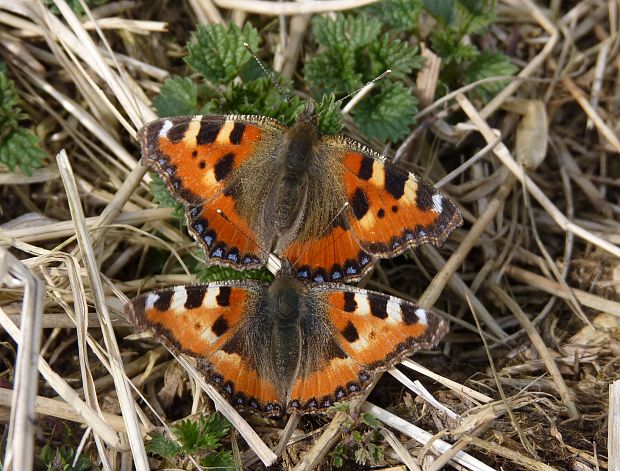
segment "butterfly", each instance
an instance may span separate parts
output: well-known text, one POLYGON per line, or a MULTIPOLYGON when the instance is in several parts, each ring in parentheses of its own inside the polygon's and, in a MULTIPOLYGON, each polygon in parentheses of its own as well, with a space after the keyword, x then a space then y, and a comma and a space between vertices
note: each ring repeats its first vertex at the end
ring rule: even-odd
POLYGON ((407 249, 429 242, 439 246, 462 221, 460 212, 451 200, 429 184, 356 141, 341 135, 330 136, 319 133, 312 104, 308 106, 290 129, 274 119, 262 116, 230 115, 180 116, 155 120, 145 125, 139 132, 143 163, 161 176, 174 197, 185 205, 189 231, 204 250, 210 262, 243 270, 264 266, 269 251, 295 262, 295 274, 299 279, 320 282, 346 282, 359 280, 379 258, 394 257, 407 249))
POLYGON ((266 416, 281 416, 284 411, 306 413, 318 412, 340 401, 359 395, 369 387, 376 373, 387 369, 415 351, 433 348, 447 332, 447 323, 436 314, 402 299, 342 284, 304 282, 295 278, 285 266, 271 284, 259 281, 231 281, 179 286, 141 294, 126 304, 125 311, 138 330, 149 331, 173 351, 183 353, 195 358, 198 369, 236 408, 250 410, 266 416))

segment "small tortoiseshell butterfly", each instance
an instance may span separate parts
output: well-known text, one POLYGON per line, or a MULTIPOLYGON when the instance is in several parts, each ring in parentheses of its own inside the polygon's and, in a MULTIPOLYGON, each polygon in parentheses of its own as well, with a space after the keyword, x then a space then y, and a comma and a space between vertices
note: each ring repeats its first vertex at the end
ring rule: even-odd
POLYGON ((429 242, 439 246, 462 221, 460 213, 452 201, 433 187, 358 142, 343 136, 325 136, 320 133, 310 104, 294 125, 288 128, 276 120, 261 116, 212 115, 184 116, 159 119, 144 125, 139 134, 142 151, 142 162, 162 176, 172 194, 186 206, 189 231, 203 248, 211 262, 242 269, 262 267, 270 251, 294 261, 297 278, 319 282, 346 282, 360 279, 377 258, 393 257, 412 247, 429 242))
POLYGON ((138 328, 150 331, 173 351, 181 352, 196 358, 198 368, 212 384, 222 392, 235 407, 255 411, 267 416, 279 416, 285 411, 316 412, 331 406, 336 402, 362 393, 370 385, 376 372, 386 370, 414 351, 435 347, 447 331, 447 324, 437 315, 414 304, 394 297, 341 284, 303 282, 282 271, 271 284, 258 281, 234 281, 182 286, 141 294, 126 305, 126 313, 138 328))

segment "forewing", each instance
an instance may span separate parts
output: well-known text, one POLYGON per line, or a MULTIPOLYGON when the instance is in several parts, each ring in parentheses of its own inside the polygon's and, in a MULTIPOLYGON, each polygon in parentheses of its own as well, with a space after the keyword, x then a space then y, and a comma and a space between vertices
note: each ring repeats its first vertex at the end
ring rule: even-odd
POLYGON ((213 262, 241 268, 252 268, 263 265, 270 242, 259 230, 260 218, 276 169, 273 160, 273 155, 281 135, 287 128, 275 120, 258 116, 202 116, 198 115, 158 119, 145 125, 138 134, 142 149, 142 163, 158 173, 162 177, 173 196, 179 201, 187 205, 188 228, 190 232, 213 262))

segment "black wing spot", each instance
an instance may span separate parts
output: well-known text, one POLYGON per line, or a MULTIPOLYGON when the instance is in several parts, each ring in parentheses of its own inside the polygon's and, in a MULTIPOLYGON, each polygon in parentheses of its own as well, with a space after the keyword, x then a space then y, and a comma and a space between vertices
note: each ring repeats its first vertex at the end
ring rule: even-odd
POLYGON ((228 331, 229 327, 227 320, 222 316, 224 315, 220 315, 215 321, 212 326, 211 329, 214 334, 219 337, 221 336, 228 331))
POLYGON ((219 293, 216 297, 216 301, 218 305, 223 307, 225 306, 229 306, 230 304, 230 298, 231 292, 232 290, 230 286, 223 286, 219 288, 219 293))
POLYGON ((354 192, 351 198, 350 203, 353 210, 355 216, 357 220, 361 220, 365 216, 369 209, 369 205, 367 197, 363 189, 362 190, 359 186, 354 192))
POLYGON ((407 304, 403 304, 399 307, 401 307, 401 317, 406 325, 410 325, 415 324, 419 322, 419 318, 416 312, 416 308, 413 306, 407 304))
POLYGON ((199 151, 195 150, 193 151, 192 152, 192 158, 196 158, 198 156, 198 152, 199 151))
POLYGON ((397 213, 398 211, 398 206, 394 205, 391 207, 391 211, 394 213, 397 213))
POLYGON ((373 171, 373 167, 374 159, 366 157, 363 157, 360 166, 358 173, 358 177, 364 180, 368 180, 372 177, 373 171))
POLYGON ((216 122, 202 120, 201 122, 200 129, 196 137, 196 143, 199 145, 209 144, 215 141, 224 123, 214 123, 216 122))
POLYGON ((231 143, 237 145, 241 143, 241 142, 246 125, 244 123, 236 122, 230 134, 229 139, 231 143))
POLYGON ((353 292, 349 292, 345 291, 344 294, 344 311, 347 312, 354 312, 357 308, 357 303, 355 300, 355 293, 353 292))
POLYGON ((378 218, 380 219, 384 218, 385 214, 385 210, 382 208, 380 208, 377 213, 378 218))
POLYGON ((404 195, 405 185, 408 178, 408 174, 386 166, 384 171, 385 175, 385 184, 384 184, 386 191, 392 195, 396 200, 400 199, 404 195))
POLYGON ((166 311, 170 308, 172 297, 175 292, 171 290, 169 291, 165 291, 158 293, 158 298, 154 304, 154 308, 160 311, 166 311))
POLYGON ((171 127, 167 132, 166 136, 171 142, 176 143, 182 140, 186 133, 189 126, 189 120, 184 122, 180 122, 171 127))
POLYGON ((203 301, 206 291, 206 286, 198 285, 186 290, 186 301, 184 305, 185 309, 193 309, 198 307, 202 305, 203 301))
POLYGON ((235 157, 235 153, 229 152, 220 158, 214 167, 214 172, 216 180, 220 181, 227 177, 232 171, 235 157))
POLYGON ((348 321, 347 325, 345 327, 341 332, 342 336, 350 343, 352 343, 358 340, 359 336, 358 332, 356 328, 351 321, 348 321))
POLYGON ((370 293, 368 295, 371 314, 377 318, 384 319, 388 317, 387 310, 387 306, 388 298, 380 295, 370 293))
POLYGON ((201 169, 205 169, 206 167, 206 162, 205 160, 201 160, 199 163, 199 168, 201 169))

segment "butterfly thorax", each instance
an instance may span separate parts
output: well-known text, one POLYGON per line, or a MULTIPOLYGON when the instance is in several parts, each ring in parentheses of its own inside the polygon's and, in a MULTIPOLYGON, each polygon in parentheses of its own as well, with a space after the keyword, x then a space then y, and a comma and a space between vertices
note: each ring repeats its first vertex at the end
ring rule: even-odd
POLYGON ((269 288, 267 308, 272 321, 271 343, 270 347, 273 376, 278 379, 277 384, 281 385, 283 390, 279 393, 284 397, 288 394, 289 389, 298 373, 301 359, 302 339, 300 320, 301 305, 305 290, 302 283, 291 277, 276 278, 269 288))
POLYGON ((300 121, 290 128, 277 151, 276 160, 279 171, 277 181, 273 182, 271 203, 272 207, 267 209, 266 216, 272 220, 277 238, 285 240, 296 232, 306 203, 309 180, 308 170, 316 157, 315 153, 316 145, 320 138, 318 130, 309 123, 304 121, 300 121))

